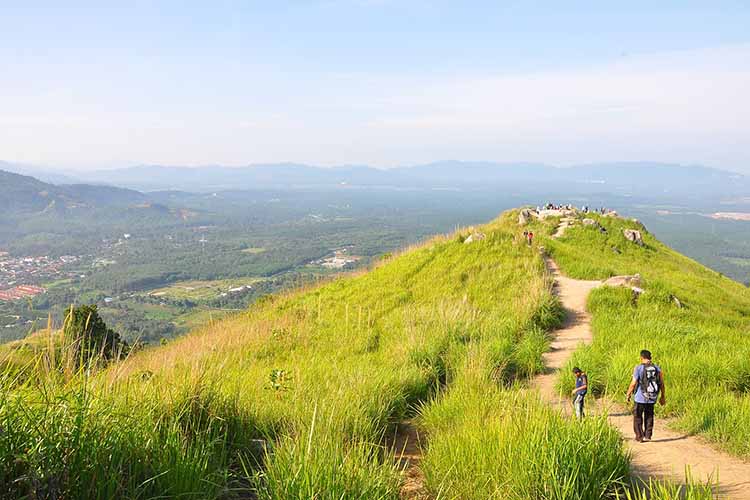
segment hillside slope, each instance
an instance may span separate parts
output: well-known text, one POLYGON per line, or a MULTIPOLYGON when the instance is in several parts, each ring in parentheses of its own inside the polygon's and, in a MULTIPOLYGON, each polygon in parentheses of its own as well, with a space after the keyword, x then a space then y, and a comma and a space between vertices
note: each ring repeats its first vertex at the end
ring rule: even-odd
MULTIPOLYGON (((302 499, 399 499, 404 478, 387 443, 397 424, 410 418, 427 437, 422 463, 423 490, 435 498, 470 499, 504 498, 593 499, 623 494, 628 483, 628 459, 619 434, 601 416, 573 422, 526 390, 528 379, 543 370, 542 355, 549 347, 548 332, 561 322, 561 311, 538 248, 526 245, 513 211, 485 226, 437 238, 394 257, 388 257, 370 271, 259 302, 245 314, 211 324, 164 347, 144 351, 98 374, 73 374, 58 363, 64 352, 43 356, 24 383, 10 373, 0 379, 5 397, 0 400, 0 473, 1 497, 130 498, 164 497, 302 499)), ((564 240, 544 242, 561 262, 573 268, 577 246, 564 240)), ((623 250, 623 263, 630 259, 649 249, 623 250)), ((555 221, 538 224, 538 231, 552 233, 555 221)), ((656 491, 651 498, 671 498, 656 491)))
POLYGON ((142 193, 128 189, 105 186, 98 186, 82 184, 56 185, 43 182, 33 177, 22 175, 0 170, 0 184, 2 192, 0 199, 0 208, 5 216, 17 213, 36 212, 47 209, 62 210, 82 206, 101 206, 124 205, 143 202, 147 199, 142 193))
MULTIPOLYGON (((677 426, 686 431, 703 435, 736 455, 750 458, 750 289, 683 256, 662 244, 637 222, 620 218, 592 216, 607 232, 600 231, 595 225, 577 225, 567 229, 560 239, 544 238, 543 243, 565 274, 578 279, 605 279, 611 276, 640 274, 645 292, 636 297, 629 289, 605 287, 595 290, 589 301, 589 309, 593 316, 594 343, 575 355, 573 363, 586 367, 595 383, 596 392, 609 394, 620 401, 626 389, 640 350, 646 348, 652 351, 667 375, 669 403, 659 412, 676 418, 677 426), (642 233, 645 245, 639 246, 625 239, 623 229, 639 229, 642 233)), ((538 229, 548 234, 552 231, 550 222, 538 229)))

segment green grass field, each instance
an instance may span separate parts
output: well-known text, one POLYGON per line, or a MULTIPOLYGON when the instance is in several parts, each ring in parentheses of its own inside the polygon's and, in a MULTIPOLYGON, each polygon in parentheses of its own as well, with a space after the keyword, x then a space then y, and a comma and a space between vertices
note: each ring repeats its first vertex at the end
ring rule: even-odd
POLYGON ((260 300, 246 313, 208 324, 163 347, 143 351, 98 373, 76 373, 62 348, 38 354, 32 372, 22 379, 8 370, 0 378, 0 498, 135 498, 398 499, 403 477, 385 440, 397 422, 410 418, 429 436, 422 467, 430 494, 437 499, 595 499, 627 494, 628 459, 618 434, 600 418, 581 423, 560 416, 523 388, 526 380, 541 370, 541 355, 548 347, 547 332, 561 321, 561 311, 538 251, 524 243, 512 212, 481 228, 487 238, 465 245, 468 230, 435 239, 380 262, 375 268, 314 287, 260 300))
POLYGON ((147 294, 156 297, 165 297, 173 299, 187 299, 195 301, 202 301, 216 299, 223 293, 227 293, 231 289, 254 284, 262 280, 261 278, 249 277, 243 278, 203 281, 197 280, 183 281, 174 283, 168 286, 150 290, 147 294))
MULTIPOLYGON (((667 383, 668 405, 659 411, 677 419, 677 425, 685 431, 701 434, 738 456, 750 457, 750 289, 681 255, 662 244, 636 223, 618 218, 596 217, 607 230, 606 234, 593 228, 580 226, 569 229, 561 240, 545 239, 544 244, 566 274, 578 278, 604 278, 614 275, 640 273, 645 291, 636 301, 630 290, 621 288, 601 288, 594 291, 589 299, 589 308, 593 315, 594 344, 578 352, 572 362, 586 368, 598 393, 607 393, 616 399, 622 400, 640 350, 646 348, 654 352, 654 361, 663 368, 667 383), (645 246, 641 247, 627 241, 622 234, 624 227, 644 230, 645 246)), ((551 226, 539 230, 549 235, 551 226)))
POLYGON ((244 248, 242 251, 243 253, 254 254, 252 255, 264 253, 266 250, 266 248, 260 247, 248 247, 250 248, 244 248))

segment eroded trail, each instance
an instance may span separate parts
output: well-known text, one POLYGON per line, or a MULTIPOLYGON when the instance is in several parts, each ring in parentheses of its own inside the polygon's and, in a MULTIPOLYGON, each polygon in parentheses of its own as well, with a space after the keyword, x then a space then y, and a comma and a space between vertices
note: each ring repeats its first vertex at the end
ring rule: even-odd
MULTIPOLYGON (((632 417, 625 407, 605 400, 596 401, 589 395, 586 402, 588 415, 607 413, 610 423, 620 430, 632 455, 632 472, 636 478, 647 482, 649 478, 660 479, 670 479, 677 482, 684 481, 686 468, 690 469, 692 477, 697 481, 706 481, 711 478, 718 483, 718 493, 732 499, 750 500, 750 464, 720 451, 698 438, 670 430, 665 420, 657 417, 654 432, 654 439, 648 443, 639 443, 633 440, 632 417)), ((555 291, 567 313, 564 325, 555 332, 550 351, 543 356, 547 371, 534 379, 533 386, 537 388, 543 398, 567 413, 571 413, 571 400, 569 394, 561 394, 554 388, 558 370, 564 366, 580 343, 588 344, 593 340, 591 328, 591 317, 586 308, 587 295, 601 283, 597 281, 576 280, 563 276, 555 262, 547 258, 547 266, 555 281, 555 291)))
POLYGON ((394 435, 391 439, 390 447, 394 451, 396 459, 404 472, 404 480, 401 487, 400 497, 405 500, 428 500, 430 496, 427 491, 425 484, 424 477, 420 467, 422 452, 420 437, 417 427, 411 421, 405 421, 398 424, 394 435))

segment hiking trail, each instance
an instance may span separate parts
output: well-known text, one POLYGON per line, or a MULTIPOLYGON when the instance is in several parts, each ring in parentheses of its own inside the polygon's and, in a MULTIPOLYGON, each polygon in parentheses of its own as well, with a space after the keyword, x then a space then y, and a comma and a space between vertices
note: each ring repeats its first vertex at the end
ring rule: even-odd
MULTIPOLYGON (((631 454, 631 472, 636 479, 647 483, 649 479, 669 479, 680 484, 685 482, 685 471, 688 466, 694 481, 706 482, 710 478, 715 485, 718 481, 717 493, 725 497, 738 500, 750 500, 750 464, 716 449, 698 437, 669 430, 669 420, 656 416, 653 441, 646 443, 638 443, 633 439, 632 415, 624 405, 605 399, 594 401, 590 395, 586 401, 587 415, 607 413, 610 424, 620 431, 631 454)), ((590 291, 602 284, 598 281, 576 280, 563 276, 557 264, 550 258, 545 258, 548 270, 554 277, 554 290, 567 314, 564 323, 555 333, 549 351, 542 356, 547 370, 532 381, 532 386, 537 388, 544 399, 568 414, 572 414, 571 395, 560 394, 555 388, 558 371, 563 368, 580 343, 588 344, 592 342, 591 316, 585 308, 590 291)))
POLYGON ((398 465, 403 470, 404 477, 400 492, 400 498, 404 500, 427 500, 431 498, 425 486, 424 476, 420 467, 422 452, 420 436, 416 425, 407 420, 398 423, 394 434, 389 441, 389 447, 393 450, 398 465))

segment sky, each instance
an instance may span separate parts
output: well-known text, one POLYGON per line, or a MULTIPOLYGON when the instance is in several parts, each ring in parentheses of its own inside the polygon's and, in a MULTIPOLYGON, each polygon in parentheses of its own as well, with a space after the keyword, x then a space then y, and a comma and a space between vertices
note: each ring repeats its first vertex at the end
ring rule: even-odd
POLYGON ((45 2, 0 0, 0 160, 73 169, 107 168, 140 164, 197 165, 296 162, 320 165, 359 164, 387 167, 450 159, 546 163, 561 165, 607 161, 654 161, 706 165, 750 174, 750 1, 553 2, 390 0, 251 1, 45 2))

